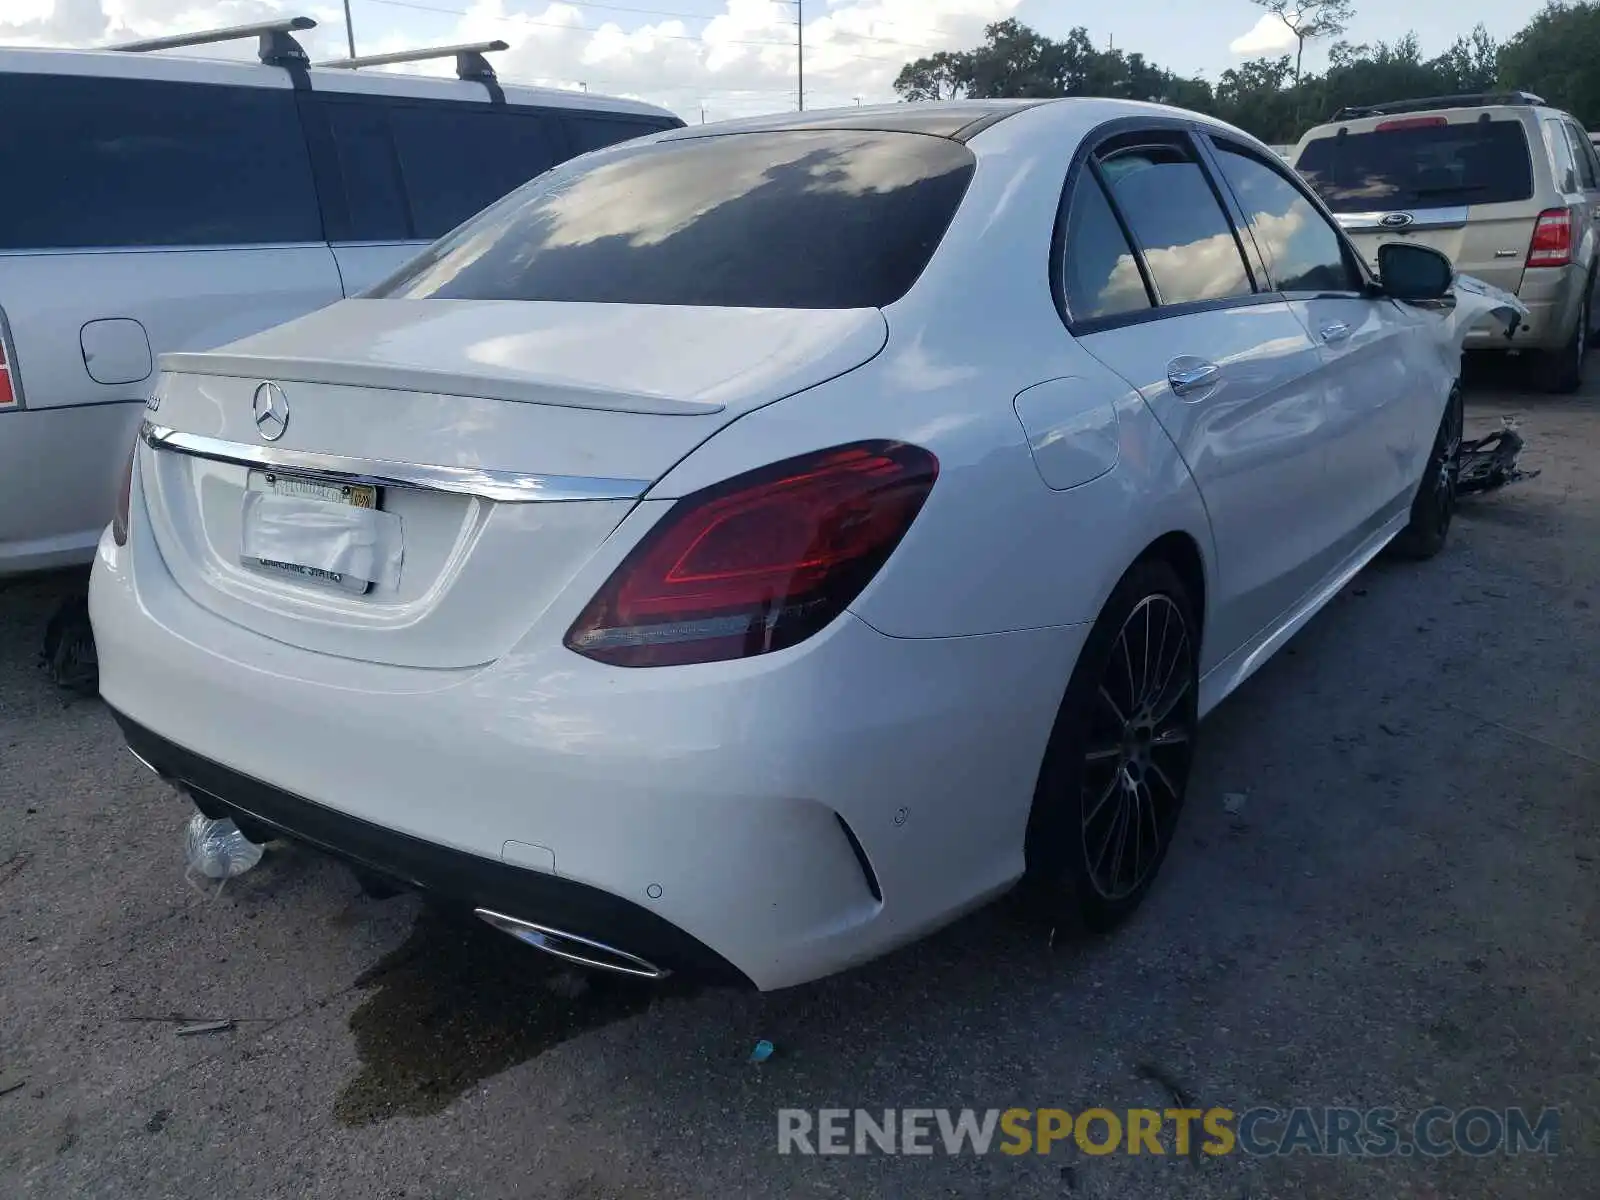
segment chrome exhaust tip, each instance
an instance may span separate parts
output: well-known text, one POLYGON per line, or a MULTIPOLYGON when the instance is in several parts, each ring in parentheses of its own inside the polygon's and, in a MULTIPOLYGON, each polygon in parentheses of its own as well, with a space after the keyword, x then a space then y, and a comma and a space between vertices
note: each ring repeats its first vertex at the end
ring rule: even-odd
POLYGON ((527 945, 561 959, 585 967, 644 979, 659 980, 669 975, 670 971, 633 954, 600 942, 478 907, 473 914, 491 926, 527 945))

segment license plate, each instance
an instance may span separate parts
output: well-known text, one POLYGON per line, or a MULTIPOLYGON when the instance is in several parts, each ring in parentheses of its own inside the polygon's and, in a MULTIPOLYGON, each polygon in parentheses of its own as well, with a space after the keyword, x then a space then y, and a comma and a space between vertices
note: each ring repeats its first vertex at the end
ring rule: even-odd
MULTIPOLYGON (((248 490, 364 509, 377 509, 378 490, 374 485, 340 483, 300 476, 252 470, 248 476, 248 490)), ((368 593, 373 586, 372 582, 313 566, 270 558, 245 556, 242 560, 245 564, 267 572, 291 576, 306 584, 331 588, 358 595, 368 593)))

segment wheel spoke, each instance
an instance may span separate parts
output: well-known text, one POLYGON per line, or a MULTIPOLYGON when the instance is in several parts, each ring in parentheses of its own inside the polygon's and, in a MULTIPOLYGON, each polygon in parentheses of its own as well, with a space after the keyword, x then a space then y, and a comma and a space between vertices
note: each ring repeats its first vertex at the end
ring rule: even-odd
POLYGON ((1120 756, 1123 750, 1118 746, 1109 747, 1091 750, 1086 753, 1084 761, 1088 764, 1094 764, 1114 759, 1120 756))
POLYGON ((1094 874, 1099 875, 1111 845, 1123 823, 1125 811, 1125 805, 1119 804, 1113 819, 1110 823, 1105 837, 1095 858, 1094 874))
POLYGON ((1110 781, 1095 803, 1093 807, 1084 818, 1083 825, 1085 829, 1096 819, 1114 794, 1118 791, 1124 777, 1120 769, 1112 773, 1110 781))
MULTIPOLYGON (((1149 772, 1157 778, 1173 800, 1174 804, 1180 799, 1179 791, 1163 768, 1152 759, 1149 765, 1149 772)), ((1152 793, 1152 806, 1154 801, 1152 793)))
POLYGON ((1192 738, 1188 730, 1178 727, 1172 727, 1156 735, 1151 742, 1151 750, 1166 749, 1174 749, 1187 745, 1192 738))
MULTIPOLYGON (((1170 605, 1163 605, 1163 621, 1160 641, 1154 658, 1155 668, 1155 675, 1158 682, 1158 689, 1153 695, 1158 697, 1161 684, 1166 679, 1167 674, 1163 669, 1166 657, 1167 638, 1173 609, 1170 605)), ((1147 691, 1145 699, 1150 699, 1152 694, 1147 691)))
POLYGON ((1127 674, 1129 687, 1128 696, 1130 709, 1136 709, 1140 698, 1126 630, 1124 630, 1118 639, 1123 651, 1123 656, 1127 674))
POLYGON ((1151 667, 1151 646, 1153 638, 1152 623, 1152 605, 1147 602, 1144 606, 1145 617, 1144 644, 1141 666, 1141 677, 1139 695, 1133 706, 1137 709, 1143 706, 1149 695, 1151 667))
POLYGON ((1164 697, 1154 715, 1154 720, 1157 725, 1163 724, 1189 692, 1192 686, 1192 680, 1186 677, 1177 689, 1168 697, 1164 697))
POLYGON ((1099 696, 1109 709, 1120 725, 1128 725, 1129 717, 1124 713, 1106 688, 1102 686, 1099 690, 1099 696))
POLYGON ((1137 793, 1129 788, 1124 794, 1124 801, 1119 810, 1117 847, 1113 860, 1109 881, 1110 889, 1115 891, 1120 880, 1123 858, 1128 836, 1129 810, 1128 796, 1131 791, 1135 804, 1137 793))

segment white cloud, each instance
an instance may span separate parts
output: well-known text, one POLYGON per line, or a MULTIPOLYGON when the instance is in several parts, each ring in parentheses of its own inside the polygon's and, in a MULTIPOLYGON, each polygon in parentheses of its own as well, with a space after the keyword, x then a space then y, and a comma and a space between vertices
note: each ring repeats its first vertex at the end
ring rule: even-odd
POLYGON ((1229 48, 1233 53, 1243 56, 1253 56, 1293 49, 1296 43, 1296 38, 1280 18, 1270 13, 1264 13, 1252 29, 1229 44, 1229 48))
MULTIPOLYGON (((787 109, 794 104, 796 65, 794 9, 778 0, 724 0, 722 11, 707 21, 619 14, 555 0, 414 0, 417 4, 456 12, 435 12, 371 3, 361 5, 355 21, 359 51, 376 53, 446 42, 504 38, 512 48, 492 58, 503 80, 636 96, 664 104, 694 122, 703 103, 709 120, 787 109)), ((806 87, 808 108, 894 100, 892 82, 905 62, 939 51, 977 45, 985 25, 1013 14, 1022 0, 837 0, 812 6, 820 12, 806 21, 806 87)), ((20 0, 21 12, 0 0, 0 43, 84 46, 263 19, 273 15, 306 12, 319 20, 321 27, 300 37, 315 59, 344 54, 343 12, 325 0, 20 0)), ((201 48, 198 53, 245 58, 254 51, 250 42, 201 48)), ((443 61, 400 68, 448 74, 451 64, 443 61)))

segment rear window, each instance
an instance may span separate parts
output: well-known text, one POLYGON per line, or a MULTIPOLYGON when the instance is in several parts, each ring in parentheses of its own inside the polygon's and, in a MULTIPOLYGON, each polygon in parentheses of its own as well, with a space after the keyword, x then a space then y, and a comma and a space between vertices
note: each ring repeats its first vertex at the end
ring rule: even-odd
POLYGON ((882 307, 903 296, 923 271, 957 211, 976 166, 970 150, 950 140, 914 134, 849 131, 800 131, 716 136, 614 148, 548 172, 443 240, 369 294, 380 297, 546 301, 815 309, 882 307))
POLYGON ((1333 211, 1346 213, 1515 202, 1529 199, 1533 194, 1532 168, 1524 126, 1515 120, 1492 120, 1444 125, 1409 125, 1393 129, 1318 138, 1306 144, 1296 165, 1333 211))
POLYGON ((322 226, 307 153, 291 90, 216 86, 162 81, 0 73, 0 162, 6 165, 0 193, 0 249, 295 243, 321 240, 322 226))

